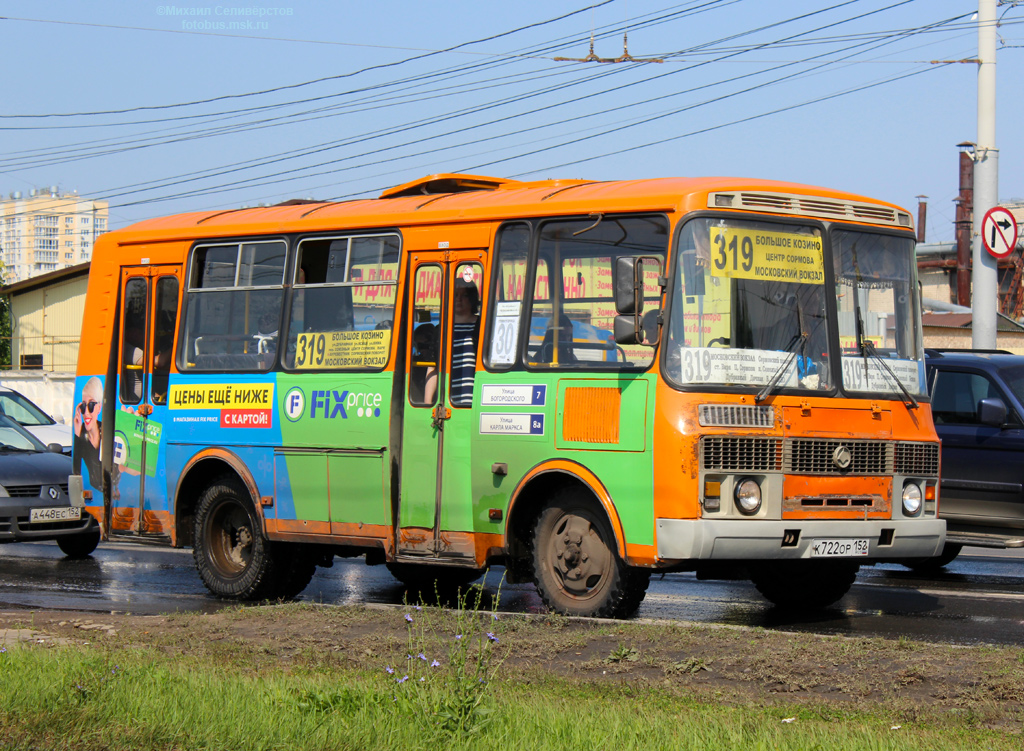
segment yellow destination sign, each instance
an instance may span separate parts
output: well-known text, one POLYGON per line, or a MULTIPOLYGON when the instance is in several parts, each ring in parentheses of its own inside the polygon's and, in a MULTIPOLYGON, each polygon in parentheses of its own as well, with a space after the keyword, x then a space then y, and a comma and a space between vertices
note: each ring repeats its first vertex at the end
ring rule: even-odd
POLYGON ((820 284, 824 282, 821 238, 816 236, 727 227, 712 226, 710 230, 711 252, 710 264, 712 276, 772 281, 820 284))
POLYGON ((295 363, 296 369, 344 369, 381 368, 387 363, 390 347, 391 329, 384 330, 302 333, 298 335, 295 363))
POLYGON ((171 409, 271 409, 273 405, 274 384, 217 384, 171 385, 168 403, 171 409))

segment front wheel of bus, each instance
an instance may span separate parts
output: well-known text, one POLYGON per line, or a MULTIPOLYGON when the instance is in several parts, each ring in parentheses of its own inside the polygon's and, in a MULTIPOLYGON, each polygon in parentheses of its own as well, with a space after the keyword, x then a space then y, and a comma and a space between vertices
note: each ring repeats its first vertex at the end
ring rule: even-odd
POLYGON ((201 496, 196 512, 193 556, 200 576, 207 587, 214 595, 230 599, 253 600, 274 598, 277 594, 274 588, 276 579, 275 560, 271 553, 270 543, 262 536, 258 518, 248 493, 236 478, 225 476, 214 482, 201 496))
POLYGON ((807 562, 802 560, 765 562, 750 570, 751 578, 760 593, 773 604, 781 608, 796 610, 820 609, 835 603, 848 592, 854 581, 860 564, 838 561, 807 562))
POLYGON ((551 610, 562 614, 621 618, 632 616, 643 600, 649 581, 649 572, 630 568, 617 555, 611 528, 603 512, 586 497, 576 491, 565 491, 552 500, 538 518, 533 539, 533 558, 534 580, 542 599, 551 610))

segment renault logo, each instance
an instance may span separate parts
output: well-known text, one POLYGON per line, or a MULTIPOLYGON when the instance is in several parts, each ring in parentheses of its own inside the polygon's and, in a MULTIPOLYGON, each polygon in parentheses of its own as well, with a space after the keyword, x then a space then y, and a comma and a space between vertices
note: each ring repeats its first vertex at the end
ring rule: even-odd
POLYGON ((58 490, 54 487, 51 486, 48 490, 48 494, 50 498, 55 500, 58 498, 59 494, 58 490))
POLYGON ((839 469, 844 470, 849 468, 852 462, 852 454, 849 448, 844 445, 839 445, 834 451, 832 455, 832 460, 835 466, 839 469))

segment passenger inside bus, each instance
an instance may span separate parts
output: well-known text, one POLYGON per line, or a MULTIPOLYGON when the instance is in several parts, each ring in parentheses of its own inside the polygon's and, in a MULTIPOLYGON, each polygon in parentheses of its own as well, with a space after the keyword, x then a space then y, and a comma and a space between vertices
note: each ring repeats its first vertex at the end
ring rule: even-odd
POLYGON ((479 322, 479 309, 480 295, 475 283, 460 277, 456 279, 453 298, 453 332, 450 375, 451 381, 451 404, 467 406, 472 404, 479 322))
POLYGON ((558 327, 549 324, 537 353, 535 361, 539 363, 555 363, 555 353, 557 350, 557 364, 561 365, 578 363, 578 359, 575 353, 573 343, 574 337, 572 321, 566 314, 561 313, 558 318, 558 327))
POLYGON ((432 404, 436 392, 438 336, 438 329, 433 323, 423 323, 416 328, 413 337, 413 348, 409 390, 410 401, 415 404, 432 404))

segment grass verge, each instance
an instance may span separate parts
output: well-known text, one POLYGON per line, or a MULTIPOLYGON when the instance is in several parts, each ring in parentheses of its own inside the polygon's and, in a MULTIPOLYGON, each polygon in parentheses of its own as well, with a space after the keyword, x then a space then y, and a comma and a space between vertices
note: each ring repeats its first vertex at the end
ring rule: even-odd
POLYGON ((46 645, 29 643, 0 652, 0 746, 6 749, 464 749, 699 749, 1020 749, 1024 698, 1024 651, 989 647, 957 647, 900 641, 810 637, 752 630, 494 617, 471 608, 376 610, 288 605, 156 618, 122 617, 100 624, 64 620, 58 615, 35 614, 16 625, 55 637, 46 645))

